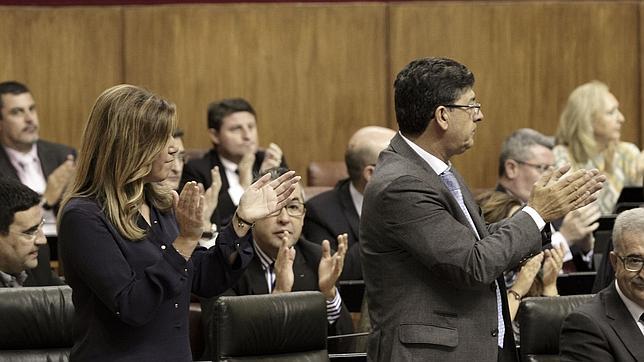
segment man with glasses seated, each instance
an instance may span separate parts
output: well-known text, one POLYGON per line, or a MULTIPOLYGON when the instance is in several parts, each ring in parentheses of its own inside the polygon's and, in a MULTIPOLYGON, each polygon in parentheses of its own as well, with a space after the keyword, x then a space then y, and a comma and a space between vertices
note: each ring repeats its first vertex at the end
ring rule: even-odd
MULTIPOLYGON (((503 143, 499 159, 498 180, 496 190, 510 194, 517 198, 523 203, 527 202, 534 185, 545 171, 554 164, 555 160, 553 151, 554 143, 553 139, 542 134, 534 129, 523 128, 513 132, 503 143)), ((593 204, 569 213, 561 220, 553 222, 551 241, 553 246, 562 245, 566 252, 564 256, 564 271, 586 271, 593 270, 592 260, 594 240, 592 232, 598 227, 597 219, 600 215, 599 208, 593 204)))
POLYGON ((560 340, 560 355, 562 361, 641 361, 644 355, 644 209, 638 208, 623 212, 616 218, 613 233, 614 250, 610 254, 610 261, 615 271, 615 281, 601 291, 588 303, 579 307, 568 315, 562 326, 560 340))
MULTIPOLYGON (((307 240, 301 237, 305 214, 304 197, 302 185, 298 183, 289 203, 278 212, 256 221, 252 227, 253 244, 255 253, 252 260, 236 285, 225 294, 232 295, 252 295, 298 291, 319 291, 326 296, 327 304, 328 335, 348 334, 353 332, 352 320, 347 308, 343 305, 341 297, 335 285, 342 271, 347 247, 347 234, 337 235, 338 251, 333 254, 328 240, 324 240, 321 245, 307 240)), ((212 300, 202 302, 204 322, 207 326, 211 323, 212 314, 210 312, 212 300)), ((287 172, 286 168, 278 167, 265 171, 274 179, 287 172)), ((329 345, 329 352, 336 352, 338 347, 329 345)), ((204 357, 208 358, 210 353, 207 351, 204 357)))
POLYGON ((40 205, 40 195, 18 181, 10 178, 0 177, 0 287, 13 287, 59 285, 64 284, 51 270, 49 264, 49 251, 47 247, 47 241, 43 232, 43 211, 40 205))

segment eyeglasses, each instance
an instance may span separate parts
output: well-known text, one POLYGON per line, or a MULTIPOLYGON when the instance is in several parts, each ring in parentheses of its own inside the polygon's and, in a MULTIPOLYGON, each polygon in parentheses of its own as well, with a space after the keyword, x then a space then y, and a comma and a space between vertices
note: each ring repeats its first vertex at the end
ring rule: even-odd
POLYGON ((541 173, 545 172, 552 165, 544 164, 535 164, 523 161, 517 160, 513 160, 520 164, 522 164, 533 168, 537 170, 541 173))
POLYGON ((41 235, 45 236, 44 235, 43 227, 45 223, 45 219, 43 218, 40 223, 37 227, 36 229, 25 232, 10 231, 10 233, 23 236, 28 242, 33 242, 41 235))
POLYGON ((187 157, 185 153, 186 152, 176 152, 174 155, 174 159, 179 162, 185 163, 187 161, 187 157))
POLYGON ((467 112, 471 109, 473 109, 472 115, 475 116, 479 115, 481 107, 481 103, 475 103, 473 104, 465 105, 453 104, 449 104, 443 105, 444 107, 453 108, 458 108, 465 109, 467 112))
MULTIPOLYGON (((304 215, 305 211, 305 207, 304 203, 301 202, 296 200, 293 200, 283 207, 286 211, 288 215, 294 217, 298 217, 304 215)), ((280 209, 270 214, 268 215, 270 216, 277 216, 281 213, 282 209, 280 209)))
POLYGON ((623 263, 626 270, 631 272, 635 272, 639 273, 642 269, 644 266, 644 261, 641 257, 633 256, 629 256, 623 257, 617 254, 615 254, 622 262, 623 263))

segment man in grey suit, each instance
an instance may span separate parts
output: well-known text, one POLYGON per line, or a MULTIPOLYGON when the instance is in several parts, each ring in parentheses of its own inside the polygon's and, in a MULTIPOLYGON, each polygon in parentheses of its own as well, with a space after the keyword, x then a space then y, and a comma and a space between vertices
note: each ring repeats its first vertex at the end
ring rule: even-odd
POLYGON ((486 226, 470 193, 450 162, 451 157, 462 153, 472 146, 476 126, 484 118, 473 89, 474 77, 468 68, 448 58, 427 58, 413 61, 398 74, 395 83, 395 110, 400 132, 393 138, 389 147, 381 153, 373 176, 365 191, 360 230, 363 270, 373 330, 369 338, 368 359, 376 361, 489 361, 517 359, 507 309, 503 283, 497 281, 504 271, 513 268, 530 255, 540 252, 542 245, 541 231, 546 223, 594 200, 604 178, 596 171, 581 170, 562 178, 569 167, 546 171, 535 185, 527 206, 502 223, 486 226))
POLYGON ((610 254, 610 261, 615 271, 615 281, 601 291, 588 303, 577 308, 565 320, 562 327, 560 339, 560 353, 562 361, 642 361, 644 357, 644 274, 642 270, 644 266, 644 209, 638 208, 623 212, 616 218, 613 231, 614 250, 610 254))
POLYGON ((0 82, 0 176, 5 176, 18 180, 42 196, 41 204, 45 210, 50 210, 58 206, 66 187, 70 183, 75 171, 74 160, 75 151, 70 147, 60 144, 39 140, 39 120, 35 101, 29 89, 23 84, 13 81, 0 82))

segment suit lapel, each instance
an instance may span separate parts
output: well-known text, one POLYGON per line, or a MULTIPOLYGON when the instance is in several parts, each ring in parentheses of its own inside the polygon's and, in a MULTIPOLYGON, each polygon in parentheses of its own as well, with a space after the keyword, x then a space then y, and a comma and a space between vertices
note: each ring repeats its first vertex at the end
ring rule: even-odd
POLYGON ((37 153, 40 161, 43 174, 46 180, 49 175, 54 171, 57 166, 57 162, 56 161, 55 156, 52 152, 48 152, 46 145, 39 141, 37 144, 37 153))
POLYGON ((641 331, 634 321, 632 316, 619 296, 613 282, 605 294, 602 295, 602 300, 609 323, 628 351, 637 359, 644 355, 644 340, 641 331))
POLYGON ((485 222, 480 213, 479 208, 472 195, 466 185, 461 175, 453 168, 453 172, 459 182, 465 205, 473 221, 479 235, 482 238, 488 235, 488 233, 485 222))
POLYGON ((8 176, 13 178, 17 180, 19 180, 19 178, 17 172, 11 163, 3 147, 1 145, 0 147, 0 170, 4 172, 2 172, 2 176, 8 176))
POLYGON ((349 224, 352 234, 353 240, 359 240, 359 217, 352 200, 349 188, 350 181, 348 180, 340 186, 338 191, 340 195, 339 200, 344 214, 349 224))
MULTIPOLYGON (((405 141, 398 133, 392 140, 390 146, 394 151, 422 168, 426 174, 426 179, 432 186, 443 194, 442 199, 446 201, 448 205, 448 212, 459 222, 473 231, 471 225, 464 214, 460 206, 452 194, 442 180, 425 160, 420 157, 405 141)), ((460 184, 466 207, 469 211, 481 238, 488 233, 482 234, 479 228, 480 220, 477 222, 472 210, 472 206, 468 204, 468 199, 471 200, 469 192, 465 186, 461 177, 453 168, 452 170, 460 184)), ((469 202, 474 203, 473 200, 469 202)))

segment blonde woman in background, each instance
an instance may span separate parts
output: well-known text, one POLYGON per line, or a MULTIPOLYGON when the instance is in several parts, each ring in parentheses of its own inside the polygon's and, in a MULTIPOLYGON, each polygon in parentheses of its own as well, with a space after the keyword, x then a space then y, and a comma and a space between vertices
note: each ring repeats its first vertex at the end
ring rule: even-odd
POLYGON ((214 296, 234 285, 252 258, 253 252, 249 231, 254 222, 283 207, 299 179, 292 172, 271 182, 269 174, 250 186, 242 196, 231 224, 219 233, 216 246, 208 249, 198 247, 197 243, 202 234, 204 199, 199 186, 193 182, 187 183, 179 195, 161 182, 168 177, 178 150, 171 135, 176 126, 175 105, 139 87, 120 84, 106 90, 96 100, 85 127, 78 160, 76 178, 60 209, 58 234, 66 280, 72 288, 75 313, 73 328, 74 345, 69 360, 82 361, 192 361, 189 343, 188 315, 191 292, 203 296, 214 296))
POLYGON ((583 168, 588 169, 596 168, 607 177, 603 190, 600 192, 597 203, 603 215, 612 213, 620 193, 625 186, 641 186, 644 166, 643 156, 634 144, 620 141, 621 133, 621 127, 625 120, 619 109, 619 103, 606 85, 598 81, 592 81, 576 88, 570 95, 561 116, 556 134, 556 145, 553 150, 557 167, 567 163, 571 165, 573 171, 583 168))

